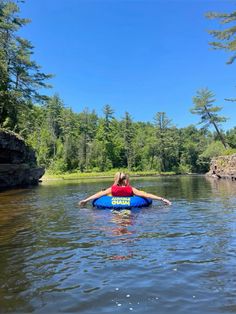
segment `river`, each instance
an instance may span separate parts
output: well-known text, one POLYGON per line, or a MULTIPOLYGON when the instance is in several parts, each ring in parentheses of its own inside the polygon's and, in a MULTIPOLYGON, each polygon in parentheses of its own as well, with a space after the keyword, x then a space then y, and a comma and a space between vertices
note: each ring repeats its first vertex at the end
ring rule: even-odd
POLYGON ((166 206, 156 200, 151 207, 134 211, 131 215, 123 215, 107 210, 96 210, 89 204, 81 209, 77 204, 82 198, 110 185, 111 180, 62 181, 50 181, 42 183, 37 187, 25 189, 16 189, 0 193, 0 313, 81 313, 85 314, 102 313, 158 313, 162 314, 175 313, 187 314, 212 313, 236 313, 236 182, 219 181, 201 176, 174 176, 170 177, 156 177, 131 180, 134 186, 148 192, 157 194, 172 200, 173 206, 166 206))

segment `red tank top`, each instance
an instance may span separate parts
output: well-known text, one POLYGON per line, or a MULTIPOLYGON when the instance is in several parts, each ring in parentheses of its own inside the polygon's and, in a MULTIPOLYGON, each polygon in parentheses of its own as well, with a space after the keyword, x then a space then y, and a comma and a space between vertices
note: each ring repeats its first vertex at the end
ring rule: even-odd
POLYGON ((124 186, 112 185, 111 190, 112 196, 121 197, 128 197, 133 195, 132 187, 130 186, 124 186))

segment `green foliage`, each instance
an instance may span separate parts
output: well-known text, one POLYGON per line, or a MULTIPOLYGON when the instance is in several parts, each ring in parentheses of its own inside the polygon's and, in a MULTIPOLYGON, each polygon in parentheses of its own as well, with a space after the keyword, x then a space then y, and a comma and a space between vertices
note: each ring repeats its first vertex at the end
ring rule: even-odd
POLYGON ((198 162, 204 172, 208 171, 211 159, 225 154, 223 153, 226 151, 222 143, 218 141, 208 144, 210 145, 204 150, 202 154, 199 155, 198 162))
POLYGON ((78 115, 79 133, 79 146, 78 150, 79 162, 79 167, 81 172, 88 170, 89 170, 90 159, 91 157, 92 142, 95 136, 95 132, 97 125, 98 119, 96 114, 94 111, 90 113, 88 108, 86 108, 83 112, 78 115))
POLYGON ((208 158, 209 160, 213 158, 213 157, 217 157, 224 154, 225 150, 225 149, 221 142, 217 141, 218 142, 212 142, 204 151, 199 157, 202 158, 208 158))
MULTIPOLYGON (((171 125, 171 120, 167 117, 165 112, 159 112, 154 116, 156 131, 156 138, 154 144, 152 148, 153 152, 153 158, 158 156, 160 168, 161 171, 169 171, 178 164, 179 146, 179 138, 178 133, 176 128, 171 125)), ((155 160, 154 158, 152 162, 155 160)))
POLYGON ((231 148, 236 148, 236 127, 235 127, 232 129, 227 131, 226 134, 226 139, 231 148))
POLYGON ((187 174, 191 173, 191 165, 180 163, 178 167, 174 167, 173 170, 176 172, 174 173, 181 174, 187 174))
POLYGON ((45 83, 51 76, 43 73, 40 70, 40 66, 35 63, 37 62, 30 60, 33 53, 33 45, 27 40, 18 36, 18 31, 30 21, 19 17, 19 7, 14 1, 5 1, 1 0, 0 5, 0 126, 13 130, 18 131, 20 130, 19 123, 20 118, 19 116, 25 113, 33 101, 41 102, 45 100, 47 96, 39 94, 38 90, 50 86, 45 83))
POLYGON ((211 124, 217 123, 221 123, 226 121, 226 118, 218 116, 217 112, 218 112, 223 108, 216 106, 212 106, 215 101, 214 97, 215 97, 214 93, 209 90, 210 89, 204 88, 206 89, 202 89, 198 90, 196 96, 193 97, 193 102, 195 106, 191 109, 191 113, 200 115, 201 119, 200 124, 203 124, 206 128, 211 124))
POLYGON ((210 144, 215 142, 212 134, 204 129, 199 130, 194 126, 178 129, 171 124, 165 113, 157 113, 154 123, 133 122, 128 112, 119 122, 115 117, 108 106, 104 112, 104 117, 98 118, 95 112, 85 109, 79 113, 74 113, 71 109, 66 108, 58 95, 54 95, 47 101, 43 107, 31 106, 29 119, 22 113, 20 122, 21 134, 36 151, 38 163, 45 166, 50 172, 61 173, 79 170, 80 172, 105 171, 116 168, 120 169, 125 168, 129 171, 154 171, 158 173, 172 171, 179 173, 204 172, 209 164, 209 157, 205 151, 210 144))
MULTIPOLYGON (((122 120, 118 120, 110 113, 99 118, 94 111, 86 109, 79 113, 74 113, 70 108, 66 108, 58 95, 54 95, 42 106, 31 105, 27 111, 21 113, 19 123, 20 133, 35 150, 39 164, 44 166, 52 173, 62 174, 61 173, 78 171, 88 173, 92 171, 108 171, 114 169, 126 169, 133 172, 143 171, 159 173, 173 171, 177 173, 205 172, 208 170, 210 158, 224 152, 223 145, 215 140, 214 135, 205 129, 198 129, 194 126, 178 129, 171 124, 165 113, 157 113, 154 123, 146 122, 133 122, 130 116, 127 112, 122 120)), ((227 140, 235 141, 235 129, 227 132, 227 140)))
POLYGON ((129 113, 127 112, 125 112, 125 116, 122 122, 122 134, 124 142, 124 150, 126 162, 126 165, 129 171, 132 170, 134 163, 135 156, 134 151, 134 146, 133 148, 134 142, 133 144, 134 139, 134 135, 135 133, 132 121, 132 119, 129 113))
POLYGON ((51 163, 49 168, 48 169, 48 173, 55 174, 61 174, 66 172, 67 170, 66 163, 65 163, 63 158, 62 158, 54 160, 52 163, 51 163))
POLYGON ((227 145, 223 136, 219 129, 219 124, 228 120, 224 117, 219 116, 218 113, 222 108, 217 106, 212 106, 215 101, 214 97, 215 97, 214 93, 209 90, 210 89, 204 88, 206 89, 201 89, 197 91, 197 95, 193 97, 193 100, 194 106, 191 110, 191 113, 200 115, 201 119, 200 124, 203 124, 203 128, 207 128, 211 125, 213 125, 216 131, 218 136, 225 148, 227 148, 227 145))
POLYGON ((199 164, 199 156, 204 150, 212 140, 210 136, 211 134, 204 129, 199 130, 195 127, 191 125, 186 128, 183 128, 179 130, 179 136, 181 140, 180 143, 179 148, 181 153, 180 158, 180 165, 188 166, 189 170, 188 172, 196 173, 203 172, 205 171, 202 168, 201 164, 199 164))
POLYGON ((229 155, 236 154, 236 148, 231 148, 224 150, 224 151, 222 155, 229 155))
POLYGON ((236 57, 236 23, 235 25, 236 19, 236 11, 232 12, 227 14, 228 13, 221 13, 211 12, 206 15, 208 19, 217 19, 221 25, 229 24, 230 22, 230 27, 222 28, 222 26, 220 30, 209 30, 209 34, 211 34, 215 39, 216 37, 216 41, 214 41, 210 42, 210 45, 215 49, 222 49, 227 52, 232 53, 232 56, 228 59, 227 63, 231 65, 234 61, 236 57))

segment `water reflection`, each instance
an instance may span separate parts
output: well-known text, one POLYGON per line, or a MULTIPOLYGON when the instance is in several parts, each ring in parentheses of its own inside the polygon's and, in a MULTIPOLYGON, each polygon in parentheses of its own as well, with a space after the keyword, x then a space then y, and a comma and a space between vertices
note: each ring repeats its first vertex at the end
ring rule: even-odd
POLYGON ((212 192, 215 194, 215 192, 222 194, 220 195, 232 196, 236 196, 236 184, 230 180, 222 180, 210 177, 205 177, 206 181, 210 184, 212 192))
POLYGON ((137 238, 135 235, 135 220, 137 216, 137 212, 133 213, 129 210, 124 210, 118 211, 114 210, 108 211, 104 210, 92 211, 92 214, 95 222, 100 222, 94 224, 97 226, 93 228, 96 229, 96 233, 102 230, 103 238, 110 242, 106 243, 110 246, 110 252, 104 256, 105 260, 125 260, 132 259, 134 253, 131 253, 132 247, 137 238), (121 251, 120 246, 123 246, 121 251), (116 254, 117 250, 119 253, 116 254), (122 251, 122 254, 119 252, 122 251))
POLYGON ((113 229, 112 227, 112 234, 114 234, 116 236, 130 235, 134 232, 131 230, 129 230, 129 226, 133 226, 134 224, 134 218, 131 211, 129 210, 114 211, 116 210, 112 211, 111 222, 115 224, 116 225, 113 229))

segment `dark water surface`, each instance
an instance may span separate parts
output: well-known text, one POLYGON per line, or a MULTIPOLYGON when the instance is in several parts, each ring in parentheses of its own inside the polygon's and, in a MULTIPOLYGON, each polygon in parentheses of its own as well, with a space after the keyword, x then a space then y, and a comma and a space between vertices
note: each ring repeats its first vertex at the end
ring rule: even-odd
POLYGON ((216 181, 198 176, 184 177, 149 178, 133 180, 133 185, 146 191, 164 196, 174 202, 170 208, 156 201, 151 207, 135 211, 129 216, 115 214, 108 210, 95 210, 89 205, 85 208, 78 208, 77 201, 99 190, 109 186, 110 182, 104 180, 87 182, 66 181, 45 183, 32 189, 18 189, 0 193, 0 313, 130 313, 179 313, 183 314, 198 313, 236 313, 236 182, 216 181))

